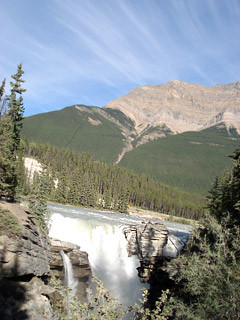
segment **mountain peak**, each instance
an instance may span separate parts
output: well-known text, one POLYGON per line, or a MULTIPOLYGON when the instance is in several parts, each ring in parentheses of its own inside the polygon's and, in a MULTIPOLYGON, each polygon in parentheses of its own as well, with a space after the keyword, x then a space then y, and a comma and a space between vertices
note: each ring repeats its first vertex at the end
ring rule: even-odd
POLYGON ((174 133, 179 133, 187 131, 198 131, 224 121, 229 126, 234 126, 240 134, 240 90, 239 81, 233 84, 221 85, 210 87, 198 84, 193 84, 177 80, 173 80, 164 84, 152 85, 146 85, 137 87, 126 95, 112 101, 105 106, 108 108, 117 109, 121 111, 134 122, 137 134, 141 135, 148 126, 155 127, 164 125, 174 133))

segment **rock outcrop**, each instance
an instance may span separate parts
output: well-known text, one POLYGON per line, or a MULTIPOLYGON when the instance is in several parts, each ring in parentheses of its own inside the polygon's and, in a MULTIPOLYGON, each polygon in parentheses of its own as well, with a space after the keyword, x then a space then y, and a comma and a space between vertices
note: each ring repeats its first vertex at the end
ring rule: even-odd
POLYGON ((64 276, 64 266, 60 251, 63 251, 69 258, 71 262, 73 271, 74 277, 78 282, 76 290, 76 294, 81 301, 84 301, 86 296, 86 291, 89 279, 92 275, 87 253, 80 250, 79 246, 68 242, 64 242, 56 239, 50 239, 51 244, 50 269, 50 276, 54 276, 63 280, 64 276))
MULTIPOLYGON (((167 279, 173 277, 175 271, 169 265, 165 265, 166 262, 171 260, 171 258, 176 257, 180 250, 183 245, 180 239, 170 234, 165 226, 161 222, 155 223, 147 222, 143 221, 141 224, 129 226, 124 229, 124 235, 128 242, 127 249, 129 256, 133 255, 137 256, 140 262, 140 266, 138 269, 138 274, 141 282, 149 282, 153 276, 155 277, 156 274, 165 274, 167 279)), ((163 276, 160 277, 163 279, 163 276)))
POLYGON ((178 271, 175 265, 171 263, 172 258, 177 256, 183 245, 181 240, 169 233, 166 227, 161 222, 155 223, 142 221, 142 223, 138 225, 133 225, 124 229, 124 233, 127 240, 128 241, 127 248, 129 256, 136 255, 139 259, 140 265, 137 269, 139 278, 142 283, 149 283, 150 285, 148 297, 148 306, 153 307, 157 298, 161 295, 162 290, 171 289, 175 285, 174 277, 178 271))
POLYGON ((11 213, 17 220, 21 231, 17 234, 12 234, 0 228, 0 270, 1 274, 0 281, 0 315, 1 320, 20 319, 27 319, 38 320, 43 319, 50 320, 54 319, 51 303, 53 295, 55 297, 54 289, 47 285, 52 275, 62 279, 64 276, 64 270, 62 258, 60 252, 62 250, 69 256, 73 269, 75 278, 78 280, 77 294, 80 299, 84 300, 86 294, 87 282, 91 274, 87 253, 80 251, 78 246, 73 244, 52 239, 50 240, 47 234, 42 231, 38 226, 32 214, 18 204, 11 204, 6 202, 0 201, 0 209, 11 213))
POLYGON ((128 227, 124 229, 124 235, 128 242, 127 247, 128 252, 129 256, 133 255, 137 255, 140 260, 149 260, 155 257, 159 257, 163 255, 163 248, 167 243, 168 231, 166 227, 161 223, 153 223, 149 222, 147 223, 143 223, 139 225, 135 225, 128 227))
POLYGON ((22 229, 22 236, 16 237, 5 235, 0 236, 0 264, 2 276, 7 277, 26 276, 28 275, 43 276, 48 274, 50 270, 49 261, 50 256, 49 252, 50 246, 48 236, 40 230, 37 224, 35 223, 34 218, 30 212, 26 211, 16 204, 1 203, 1 208, 8 210, 16 216, 22 229))

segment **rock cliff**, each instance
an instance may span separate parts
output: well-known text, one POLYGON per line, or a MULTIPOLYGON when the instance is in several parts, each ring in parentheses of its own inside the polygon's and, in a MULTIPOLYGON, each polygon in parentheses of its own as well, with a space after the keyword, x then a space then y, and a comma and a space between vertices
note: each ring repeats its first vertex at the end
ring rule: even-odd
POLYGON ((142 283, 149 283, 150 285, 147 302, 148 306, 153 307, 157 298, 161 295, 162 290, 165 290, 173 288, 175 284, 174 278, 178 271, 175 265, 171 263, 172 258, 177 256, 183 245, 181 240, 169 233, 166 227, 160 222, 156 223, 146 222, 143 220, 141 225, 133 225, 125 228, 124 231, 125 236, 128 242, 127 247, 129 256, 133 255, 137 255, 139 259, 140 265, 137 269, 139 278, 142 283))
POLYGON ((177 256, 183 245, 180 239, 170 234, 165 226, 161 222, 155 223, 147 222, 143 221, 142 224, 129 226, 124 229, 124 234, 127 241, 127 249, 129 256, 136 255, 140 262, 140 266, 138 269, 138 274, 141 282, 150 282, 153 277, 156 277, 157 274, 165 274, 166 279, 171 278, 174 274, 175 271, 169 266, 171 265, 166 265, 166 262, 169 262, 172 258, 177 256), (163 265, 165 267, 162 269, 163 265))
POLYGON ((126 95, 116 99, 107 104, 106 107, 120 110, 128 117, 134 121, 135 125, 135 130, 139 133, 143 131, 147 126, 155 127, 164 124, 174 133, 178 133, 186 131, 192 131, 200 130, 221 122, 225 122, 230 126, 234 126, 240 134, 240 81, 226 85, 217 85, 209 87, 198 84, 192 84, 181 81, 175 80, 164 84, 154 85, 147 85, 138 87, 126 95))
POLYGON ((86 291, 89 279, 92 275, 91 269, 89 264, 88 255, 86 252, 80 251, 79 246, 68 242, 64 242, 56 239, 50 239, 51 244, 50 255, 50 276, 54 276, 63 279, 64 277, 64 267, 62 258, 60 252, 63 251, 70 259, 72 265, 74 277, 77 281, 76 296, 82 301, 84 301, 86 297, 86 291))
POLYGON ((49 263, 49 253, 50 245, 48 236, 41 231, 34 220, 34 218, 30 212, 24 210, 17 204, 0 203, 0 207, 13 213, 17 218, 22 229, 22 236, 12 237, 9 235, 0 235, 0 256, 1 274, 5 277, 11 277, 31 275, 39 276, 43 276, 48 274, 50 270, 49 263))
POLYGON ((133 255, 137 255, 140 261, 143 260, 148 260, 154 257, 159 257, 163 255, 163 248, 167 243, 168 231, 165 226, 161 223, 157 223, 153 224, 149 222, 147 223, 143 222, 142 224, 138 225, 133 225, 124 229, 124 235, 128 242, 127 249, 129 256, 133 255))

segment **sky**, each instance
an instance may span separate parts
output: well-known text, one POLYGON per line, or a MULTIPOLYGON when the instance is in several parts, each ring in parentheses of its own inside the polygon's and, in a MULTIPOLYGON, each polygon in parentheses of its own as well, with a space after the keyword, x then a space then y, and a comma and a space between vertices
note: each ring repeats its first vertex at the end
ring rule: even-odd
MULTIPOLYGON (((240 81, 240 0, 36 0, 0 0, 0 83, 5 77, 8 84, 19 63, 23 65, 26 92, 23 96, 26 116, 60 109, 66 106, 77 104, 93 105, 101 107, 116 98, 126 94, 135 87, 148 84, 152 85, 164 83, 173 80, 179 80, 211 86, 217 84, 225 84, 240 81)), ((5 91, 9 92, 9 84, 5 91)))

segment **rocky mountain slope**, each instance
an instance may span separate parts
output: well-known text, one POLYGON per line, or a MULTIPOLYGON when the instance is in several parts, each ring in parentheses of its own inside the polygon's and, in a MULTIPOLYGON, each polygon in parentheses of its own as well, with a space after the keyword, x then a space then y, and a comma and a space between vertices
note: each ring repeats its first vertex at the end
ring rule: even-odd
POLYGON ((106 108, 116 109, 121 111, 134 122, 135 138, 139 139, 137 145, 145 143, 149 140, 155 139, 171 133, 174 134, 190 131, 199 131, 223 122, 226 124, 227 128, 235 128, 240 135, 240 82, 224 85, 218 85, 211 87, 174 80, 164 84, 139 86, 126 95, 116 99, 107 104, 106 108))

